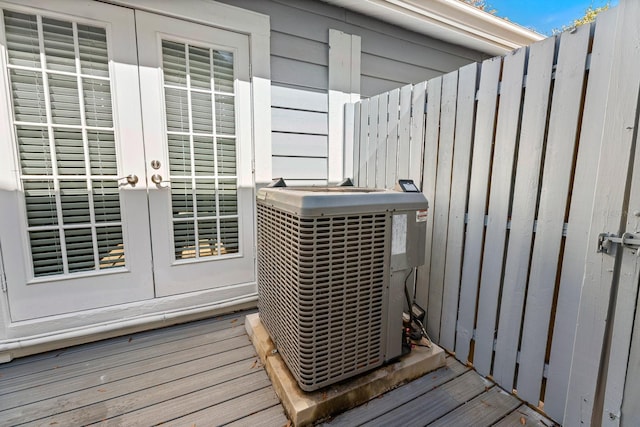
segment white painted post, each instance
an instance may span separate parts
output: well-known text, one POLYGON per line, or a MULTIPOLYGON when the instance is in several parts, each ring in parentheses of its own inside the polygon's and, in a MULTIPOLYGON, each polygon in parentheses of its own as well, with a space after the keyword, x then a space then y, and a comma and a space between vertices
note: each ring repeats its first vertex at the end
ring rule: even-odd
POLYGON ((328 104, 328 183, 336 183, 344 178, 345 153, 352 153, 353 148, 343 143, 345 120, 344 106, 348 103, 358 101, 360 89, 360 36, 346 34, 337 30, 329 29, 329 55, 328 78, 328 104))

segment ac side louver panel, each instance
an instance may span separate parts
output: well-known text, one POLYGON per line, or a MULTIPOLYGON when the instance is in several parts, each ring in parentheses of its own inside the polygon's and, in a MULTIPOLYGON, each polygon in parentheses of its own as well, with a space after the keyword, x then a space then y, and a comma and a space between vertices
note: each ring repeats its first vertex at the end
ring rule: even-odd
POLYGON ((258 220, 260 317, 263 323, 277 344, 277 348, 302 389, 306 391, 314 390, 379 366, 384 360, 385 291, 387 240, 389 221, 387 213, 338 215, 319 217, 302 217, 258 203, 258 220))

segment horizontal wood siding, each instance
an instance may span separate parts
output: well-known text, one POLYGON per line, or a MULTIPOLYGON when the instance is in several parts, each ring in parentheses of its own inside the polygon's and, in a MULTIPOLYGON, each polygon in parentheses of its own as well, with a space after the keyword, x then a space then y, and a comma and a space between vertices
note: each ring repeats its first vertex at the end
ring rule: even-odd
POLYGON ((329 165, 327 116, 313 113, 328 113, 327 92, 329 88, 329 28, 362 37, 361 53, 360 95, 368 97, 413 83, 417 83, 456 69, 464 65, 485 58, 482 53, 409 31, 385 22, 318 1, 306 0, 219 0, 231 5, 269 15, 271 23, 271 64, 273 123, 273 176, 292 180, 298 177, 308 182, 327 184, 328 171, 319 174, 320 158, 324 158, 324 165, 329 165), (310 171, 302 168, 309 163, 315 165, 310 171), (298 162, 303 158, 314 159, 307 162, 298 162), (281 175, 286 172, 293 175, 281 175))

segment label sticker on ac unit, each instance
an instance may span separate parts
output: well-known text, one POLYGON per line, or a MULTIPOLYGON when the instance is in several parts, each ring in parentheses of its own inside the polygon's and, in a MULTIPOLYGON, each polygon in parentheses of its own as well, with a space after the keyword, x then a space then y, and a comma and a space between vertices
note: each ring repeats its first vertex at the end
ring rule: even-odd
POLYGON ((407 221, 408 217, 407 214, 401 214, 397 215, 393 215, 392 220, 392 242, 391 255, 397 255, 406 253, 407 229, 407 221))
POLYGON ((428 214, 428 210, 417 210, 416 213, 416 222, 426 222, 427 220, 428 214))

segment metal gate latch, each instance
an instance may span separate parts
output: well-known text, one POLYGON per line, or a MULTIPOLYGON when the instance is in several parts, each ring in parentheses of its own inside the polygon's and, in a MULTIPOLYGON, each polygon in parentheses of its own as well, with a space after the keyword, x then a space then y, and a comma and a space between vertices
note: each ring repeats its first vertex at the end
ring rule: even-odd
POLYGON ((617 244, 627 248, 640 248, 640 234, 636 234, 628 232, 624 232, 621 238, 615 234, 609 233, 600 233, 598 240, 598 247, 597 252, 600 253, 612 254, 614 251, 612 245, 617 244))

